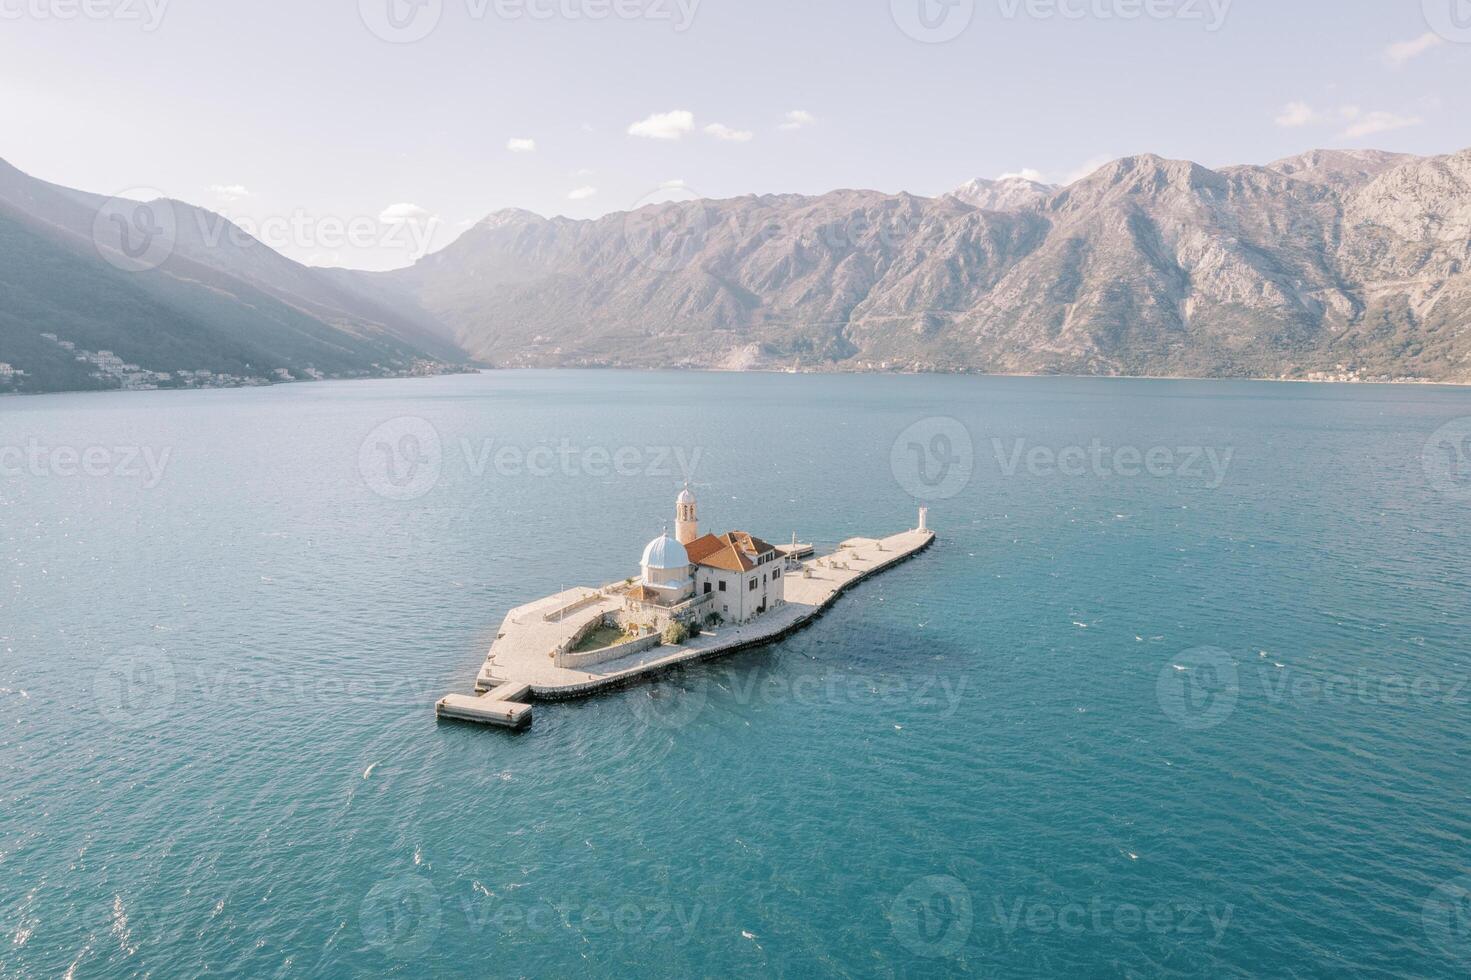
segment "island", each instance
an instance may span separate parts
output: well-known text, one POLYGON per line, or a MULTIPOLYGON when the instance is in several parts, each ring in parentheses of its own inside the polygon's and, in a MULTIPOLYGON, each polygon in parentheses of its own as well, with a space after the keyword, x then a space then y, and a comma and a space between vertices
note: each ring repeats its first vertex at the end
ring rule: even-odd
POLYGON ((645 546, 638 575, 600 587, 575 587, 518 607, 507 614, 474 682, 474 694, 448 694, 436 704, 437 717, 521 729, 532 723, 532 700, 553 701, 584 697, 639 682, 685 665, 774 642, 806 626, 856 583, 921 553, 935 541, 926 508, 920 507, 917 527, 883 537, 850 537, 825 556, 796 540, 778 547, 744 531, 700 534, 696 496, 686 487, 676 500, 674 536, 665 531, 645 546))

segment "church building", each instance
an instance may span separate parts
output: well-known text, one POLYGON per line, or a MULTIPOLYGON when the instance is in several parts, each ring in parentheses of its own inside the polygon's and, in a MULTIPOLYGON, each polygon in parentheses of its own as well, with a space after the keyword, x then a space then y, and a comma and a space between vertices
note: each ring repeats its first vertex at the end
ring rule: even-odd
POLYGON ((664 534, 650 542, 642 554, 640 579, 627 593, 626 608, 630 614, 652 616, 654 623, 674 619, 701 624, 714 614, 724 623, 743 624, 784 604, 784 555, 770 544, 743 531, 733 531, 720 535, 699 533, 697 501, 687 486, 676 500, 675 537, 664 534))

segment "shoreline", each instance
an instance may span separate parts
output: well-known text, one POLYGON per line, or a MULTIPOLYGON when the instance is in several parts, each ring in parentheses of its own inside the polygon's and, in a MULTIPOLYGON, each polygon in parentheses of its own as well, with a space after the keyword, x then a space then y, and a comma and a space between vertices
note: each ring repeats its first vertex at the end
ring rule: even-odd
POLYGON ((969 371, 878 371, 856 370, 805 370, 796 372, 762 368, 741 370, 712 367, 544 366, 533 367, 516 366, 512 367, 490 367, 431 375, 414 375, 360 378, 297 379, 254 385, 184 388, 159 388, 143 390, 107 389, 67 389, 39 392, 0 392, 0 398, 35 398, 63 395, 169 394, 267 389, 299 385, 427 380, 448 377, 466 377, 470 375, 544 371, 648 373, 653 374, 692 374, 799 376, 946 377, 984 379, 1132 380, 1137 381, 1227 383, 1232 382, 1307 385, 1471 389, 1471 381, 1403 380, 1341 380, 1244 376, 1142 375, 1071 374, 1063 373, 1004 373, 969 371))

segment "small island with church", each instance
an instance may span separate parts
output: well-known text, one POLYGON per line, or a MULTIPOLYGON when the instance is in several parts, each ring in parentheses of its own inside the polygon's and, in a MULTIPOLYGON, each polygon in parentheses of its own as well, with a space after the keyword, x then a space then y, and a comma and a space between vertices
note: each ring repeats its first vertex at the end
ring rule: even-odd
POLYGON ((922 507, 915 528, 881 538, 849 538, 825 556, 793 537, 789 545, 773 545, 745 531, 700 534, 697 500, 687 485, 675 502, 674 536, 666 531, 646 544, 637 576, 599 587, 576 587, 511 610, 503 622, 474 683, 474 695, 449 694, 436 703, 436 714, 443 718, 522 729, 532 721, 532 700, 568 700, 624 686, 687 664, 773 642, 807 625, 851 586, 924 550, 935 540, 922 507))

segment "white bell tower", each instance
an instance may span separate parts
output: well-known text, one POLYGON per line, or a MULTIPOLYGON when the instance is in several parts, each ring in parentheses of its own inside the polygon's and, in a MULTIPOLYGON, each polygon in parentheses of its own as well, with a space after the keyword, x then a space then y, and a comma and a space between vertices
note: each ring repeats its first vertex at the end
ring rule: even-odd
POLYGON ((676 512, 676 540, 684 545, 688 545, 699 537, 696 499, 687 484, 677 499, 676 512))

